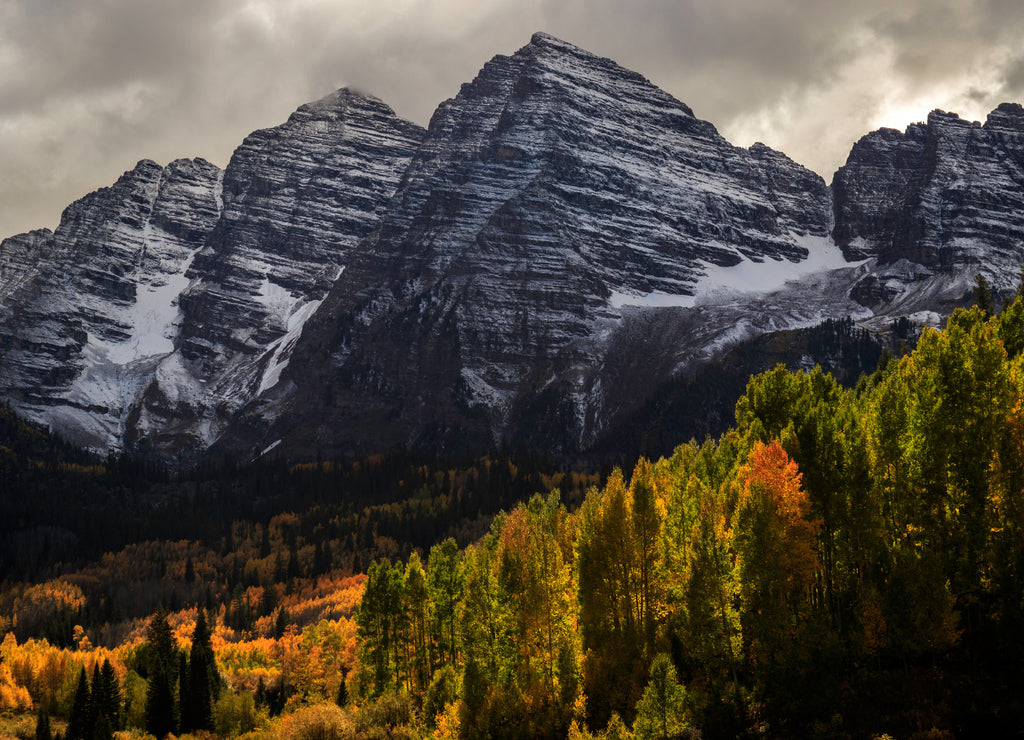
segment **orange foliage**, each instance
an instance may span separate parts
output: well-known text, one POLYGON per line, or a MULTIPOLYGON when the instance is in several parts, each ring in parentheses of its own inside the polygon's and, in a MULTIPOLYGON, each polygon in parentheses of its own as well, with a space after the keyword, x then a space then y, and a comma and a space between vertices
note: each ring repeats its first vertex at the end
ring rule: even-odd
POLYGON ((39 625, 59 612, 65 609, 75 612, 84 607, 87 602, 81 587, 62 580, 53 580, 30 587, 14 602, 13 610, 15 623, 30 626, 39 625))
POLYGON ((9 633, 0 646, 0 664, 7 673, 0 677, 0 708, 17 709, 27 695, 29 708, 33 701, 52 705, 62 688, 84 667, 90 675, 94 669, 108 659, 122 681, 126 673, 121 650, 114 651, 104 648, 89 649, 85 651, 58 648, 49 644, 47 640, 29 639, 19 646, 13 634, 9 633))
POLYGON ((802 476, 797 467, 777 441, 767 444, 756 442, 739 474, 741 488, 738 506, 741 519, 745 522, 747 545, 743 554, 745 577, 753 591, 763 589, 768 592, 767 584, 785 574, 784 588, 778 591, 785 600, 793 599, 810 586, 818 566, 816 545, 819 522, 808 519, 811 506, 807 494, 801 487, 802 476))

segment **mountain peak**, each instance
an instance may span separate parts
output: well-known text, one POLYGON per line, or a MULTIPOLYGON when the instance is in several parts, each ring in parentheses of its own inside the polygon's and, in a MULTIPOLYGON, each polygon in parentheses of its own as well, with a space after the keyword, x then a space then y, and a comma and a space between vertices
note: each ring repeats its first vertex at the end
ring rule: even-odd
POLYGON ((528 45, 530 47, 548 48, 553 50, 585 52, 584 50, 568 42, 547 33, 539 31, 533 34, 528 45))
POLYGON ((349 87, 343 87, 315 101, 302 105, 292 114, 292 118, 341 118, 349 114, 354 110, 366 110, 391 116, 395 115, 392 108, 376 97, 349 87))

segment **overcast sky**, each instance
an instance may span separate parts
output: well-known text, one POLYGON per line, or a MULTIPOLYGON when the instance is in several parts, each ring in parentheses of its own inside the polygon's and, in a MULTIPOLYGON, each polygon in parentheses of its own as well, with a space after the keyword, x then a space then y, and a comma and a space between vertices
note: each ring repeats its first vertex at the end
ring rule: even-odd
POLYGON ((828 182, 858 137, 882 125, 902 128, 938 107, 979 121, 1001 101, 1024 101, 1024 4, 1013 0, 675 0, 0 0, 0 236, 58 223, 62 207, 91 190, 110 183, 144 156, 164 164, 177 157, 203 156, 222 167, 248 131, 282 122, 295 107, 347 84, 378 96, 403 116, 425 125, 437 103, 456 93, 492 55, 513 53, 541 29, 636 70, 687 104, 734 143, 745 146, 760 140, 819 172, 828 182))

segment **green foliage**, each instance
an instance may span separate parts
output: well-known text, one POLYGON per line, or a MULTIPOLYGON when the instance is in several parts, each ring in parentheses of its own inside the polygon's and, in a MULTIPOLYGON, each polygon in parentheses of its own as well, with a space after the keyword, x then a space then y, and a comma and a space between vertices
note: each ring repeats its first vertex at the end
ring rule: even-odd
POLYGON ((446 710, 448 706, 456 701, 459 697, 459 681, 455 669, 450 665, 446 665, 435 672, 423 700, 422 713, 425 721, 430 727, 434 727, 436 718, 446 710))
POLYGON ((359 736, 369 738, 394 738, 413 737, 415 733, 412 726, 415 720, 414 706, 408 695, 387 694, 363 705, 355 715, 355 729, 359 736))
POLYGON ((98 721, 104 717, 111 733, 123 726, 121 687, 114 668, 109 659, 105 659, 92 688, 91 698, 98 721))
POLYGON ((145 710, 147 690, 147 683, 133 670, 129 670, 126 675, 124 683, 124 708, 125 724, 130 727, 145 727, 145 710))
POLYGON ((220 737, 231 738, 251 732, 265 725, 267 721, 265 710, 257 709, 253 695, 247 692, 242 692, 237 694, 224 692, 211 710, 212 727, 220 737))
POLYGON ((431 548, 428 563, 428 587, 433 606, 431 611, 432 627, 436 649, 436 665, 455 660, 460 648, 456 621, 459 602, 461 598, 464 585, 464 577, 459 549, 454 540, 450 538, 431 548))
POLYGON ((197 615, 189 658, 189 669, 187 689, 180 689, 181 696, 186 697, 182 701, 182 730, 213 730, 212 706, 216 696, 219 692, 219 679, 217 673, 215 658, 211 642, 211 633, 207 624, 205 610, 199 608, 197 615))
POLYGON ((667 654, 662 653, 656 656, 651 664, 649 681, 637 706, 637 714, 633 729, 635 737, 640 740, 673 738, 678 735, 686 726, 686 693, 678 680, 675 668, 667 654))
POLYGON ((67 740, 85 740, 90 737, 92 728, 88 718, 90 695, 86 671, 84 666, 80 669, 78 681, 68 719, 68 725, 66 733, 67 740))
POLYGON ((404 569, 400 563, 377 562, 370 567, 360 608, 356 616, 360 641, 360 661, 369 673, 368 680, 363 683, 369 690, 370 696, 379 696, 388 688, 396 685, 400 662, 400 641, 404 623, 404 569))
POLYGON ((1024 353, 1024 297, 1018 295, 1012 302, 1005 307, 998 318, 997 329, 998 335, 1009 358, 1014 358, 1024 353))
POLYGON ((983 274, 979 273, 975 275, 974 288, 975 307, 979 310, 986 316, 992 315, 993 311, 993 300, 991 287, 983 274))
POLYGON ((37 717, 35 732, 35 740, 52 740, 52 733, 49 715, 44 708, 40 708, 37 717))
POLYGON ((335 697, 335 703, 340 707, 344 708, 349 703, 349 696, 347 684, 347 671, 343 671, 339 679, 338 688, 335 697))
MULTIPOLYGON (((413 498, 344 513, 338 508, 277 517, 265 523, 236 522, 227 541, 205 550, 194 543, 150 543, 119 556, 155 583, 165 574, 189 597, 225 573, 205 597, 212 606, 229 594, 224 623, 238 635, 258 629, 281 640, 232 661, 260 668, 259 702, 239 687, 221 694, 206 613, 199 610, 189 656, 178 652, 162 609, 150 621, 147 643, 121 651, 127 669, 122 710, 116 672, 93 660, 92 688, 78 661, 43 692, 28 669, 5 660, 3 673, 31 688, 33 701, 68 712, 68 740, 92 740, 124 725, 145 726, 158 735, 176 730, 176 695, 181 697, 182 731, 212 728, 226 737, 260 730, 273 706, 283 737, 421 736, 434 730, 440 737, 629 737, 663 737, 702 731, 705 736, 871 736, 883 728, 901 736, 929 727, 978 730, 974 706, 1001 706, 991 736, 1013 725, 1020 680, 1001 668, 1024 657, 1024 342, 1024 298, 990 318, 978 308, 956 311, 943 332, 924 330, 913 353, 889 363, 850 392, 821 370, 793 373, 779 367, 751 379, 736 407, 736 427, 719 439, 682 445, 666 460, 638 462, 628 477, 619 470, 567 509, 557 492, 536 495, 472 529, 478 541, 461 551, 453 538, 419 550, 372 532, 379 525, 414 529, 409 511, 450 511, 460 472, 418 469, 413 498), (341 617, 354 607, 357 586, 334 622, 296 605, 313 583, 306 577, 355 552, 388 556, 370 565, 357 613, 354 663, 341 617), (289 583, 271 586, 276 572, 289 583)), ((93 605, 92 577, 68 575, 8 599, 34 628, 71 617, 51 607, 61 599, 93 605)), ((515 468, 491 463, 474 470, 486 475, 517 477, 515 468)))

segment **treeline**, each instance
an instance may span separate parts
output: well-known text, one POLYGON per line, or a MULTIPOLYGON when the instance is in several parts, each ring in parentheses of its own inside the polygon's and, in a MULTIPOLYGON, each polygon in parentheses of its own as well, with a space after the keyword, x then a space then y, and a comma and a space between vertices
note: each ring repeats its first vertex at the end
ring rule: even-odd
MULTIPOLYGON (((9 414, 17 428, 38 441, 44 457, 9 450, 0 443, 0 580, 40 581, 130 544, 151 541, 192 540, 218 550, 231 544, 223 540, 235 521, 263 523, 284 512, 304 511, 303 522, 341 522, 332 537, 355 539, 356 569, 361 568, 360 558, 377 556, 372 547, 373 533, 393 539, 405 555, 413 547, 424 548, 445 537, 465 534, 465 541, 480 534, 478 521, 540 490, 548 489, 556 477, 559 485, 573 489, 577 484, 564 480, 554 464, 537 455, 510 452, 488 455, 466 455, 456 459, 433 457, 398 450, 361 461, 328 461, 298 465, 273 457, 239 465, 229 459, 207 460, 193 471, 173 475, 152 461, 115 456, 104 462, 86 456, 73 463, 62 457, 60 442, 9 414)), ((578 484, 580 497, 590 478, 578 484)))
MULTIPOLYGON (((159 506, 145 516, 173 520, 162 525, 181 538, 138 541, 76 566, 51 553, 54 561, 38 568, 38 581, 6 582, 0 590, 0 634, 11 628, 19 640, 43 637, 61 648, 74 644, 73 627, 82 626, 97 644, 117 645, 121 625, 150 614, 162 603, 173 611, 198 603, 208 609, 225 608, 224 621, 235 631, 250 632, 261 619, 281 617, 279 607, 289 595, 301 593, 328 575, 361 573, 377 558, 405 558, 416 549, 425 552, 433 543, 450 536, 465 546, 487 531, 493 514, 536 492, 559 487, 572 500, 581 501, 586 490, 601 479, 597 474, 547 472, 538 462, 510 458, 466 458, 448 468, 426 464, 396 453, 350 464, 322 463, 290 467, 273 461, 246 469, 232 490, 254 496, 251 500, 221 509, 203 496, 203 485, 193 497, 159 506), (227 519, 237 511, 253 515, 253 519, 227 519), (296 508, 272 514, 286 505, 296 508)), ((90 520, 82 529, 96 538, 111 523, 90 520)), ((54 539, 53 529, 46 529, 40 548, 54 539)))
POLYGON ((846 390, 822 371, 792 373, 781 367, 753 378, 736 407, 736 426, 718 440, 684 445, 654 464, 641 460, 628 478, 617 471, 572 512, 554 495, 536 497, 496 518, 489 534, 460 553, 452 542, 432 548, 429 559, 372 565, 358 616, 360 668, 351 687, 359 695, 404 694, 421 703, 423 723, 462 737, 624 737, 658 737, 700 730, 709 738, 748 735, 823 737, 1009 735, 1024 725, 1019 663, 1024 652, 1024 302, 1019 298, 995 318, 978 309, 955 311, 943 332, 924 330, 914 351, 846 390))

